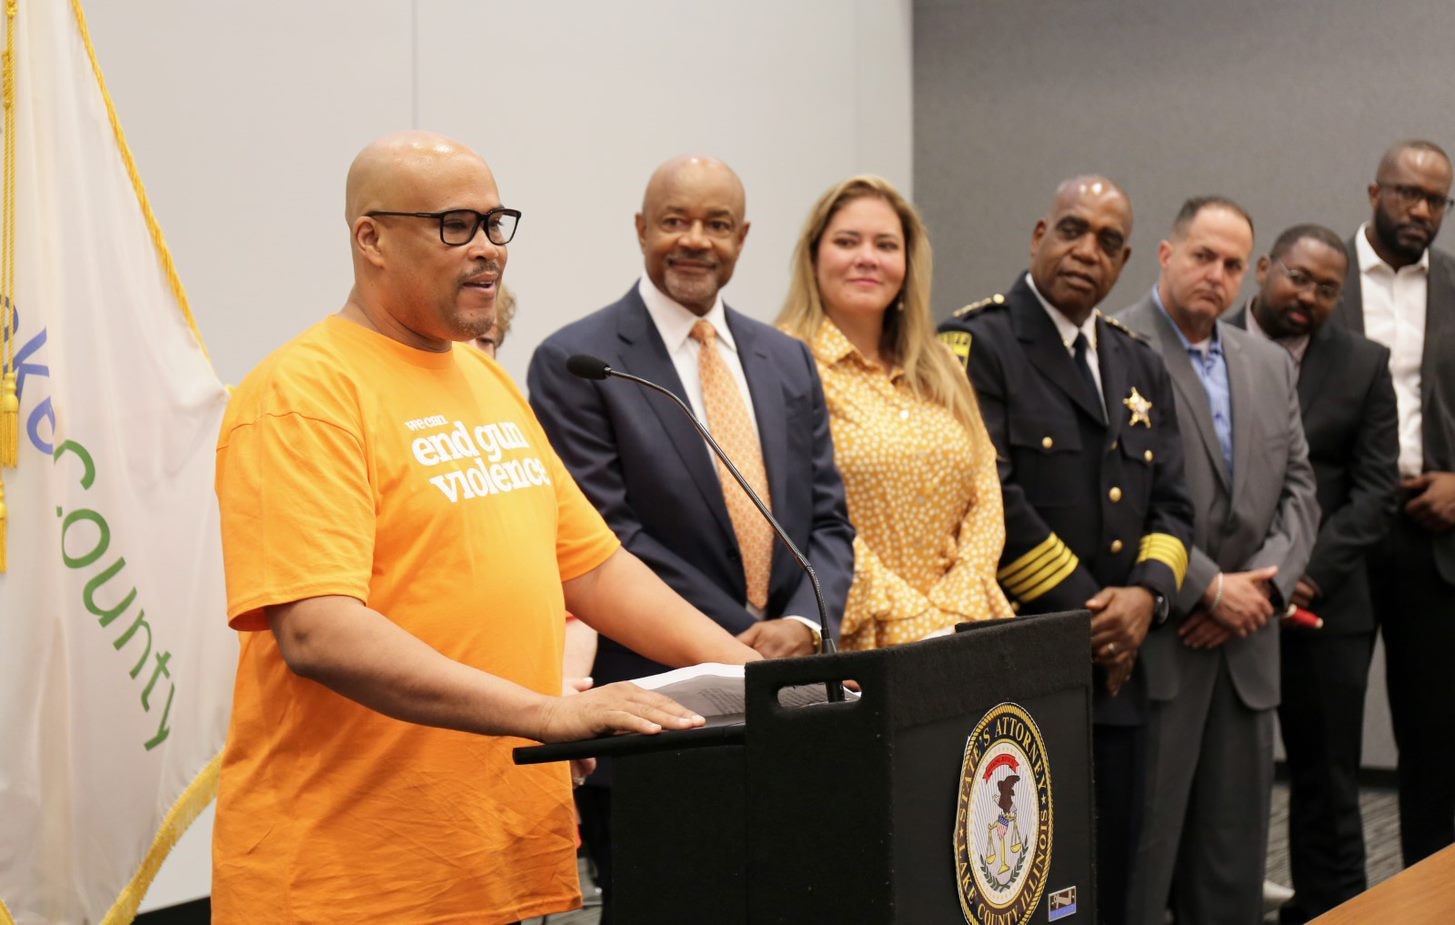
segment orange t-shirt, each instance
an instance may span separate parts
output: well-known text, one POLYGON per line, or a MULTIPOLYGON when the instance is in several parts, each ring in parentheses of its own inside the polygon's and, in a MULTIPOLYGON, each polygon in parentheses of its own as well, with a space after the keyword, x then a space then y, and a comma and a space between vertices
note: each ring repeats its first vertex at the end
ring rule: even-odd
POLYGON ((499 366, 467 346, 440 355, 417 350, 334 316, 307 331, 261 364, 232 396, 219 439, 217 469, 230 624, 243 633, 234 707, 222 766, 214 841, 213 913, 215 922, 507 922, 571 908, 579 902, 571 793, 565 764, 515 767, 510 750, 524 741, 431 728, 390 719, 289 671, 268 628, 263 607, 321 595, 354 596, 450 658, 547 694, 560 693, 564 605, 561 584, 603 563, 620 545, 561 465, 524 398, 499 366))

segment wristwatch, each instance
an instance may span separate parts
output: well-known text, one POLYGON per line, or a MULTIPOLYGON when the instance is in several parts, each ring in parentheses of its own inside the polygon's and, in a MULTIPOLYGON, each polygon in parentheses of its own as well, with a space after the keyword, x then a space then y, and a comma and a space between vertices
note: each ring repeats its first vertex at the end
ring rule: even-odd
POLYGON ((1170 611, 1170 605, 1168 599, 1158 591, 1149 588, 1147 589, 1154 599, 1154 608, 1153 615, 1154 625, 1162 625, 1168 618, 1170 611))

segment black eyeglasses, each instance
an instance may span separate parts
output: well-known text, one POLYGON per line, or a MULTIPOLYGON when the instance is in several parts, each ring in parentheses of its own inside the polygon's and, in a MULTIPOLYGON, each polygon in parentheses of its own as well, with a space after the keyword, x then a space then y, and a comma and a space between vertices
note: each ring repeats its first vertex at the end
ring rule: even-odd
POLYGON ((1325 302, 1336 302, 1340 296, 1342 291, 1342 286, 1338 284, 1326 283, 1320 283, 1310 274, 1300 268, 1290 268, 1280 257, 1276 262, 1290 283, 1297 289, 1312 287, 1318 298, 1325 302))
POLYGON ((445 245, 455 247, 470 244, 483 224, 489 241, 498 246, 504 246, 512 240, 522 214, 519 210, 497 207, 483 213, 468 209, 460 209, 437 212, 370 211, 365 214, 370 217, 393 216, 434 219, 438 221, 440 238, 445 245))
POLYGON ((1432 214, 1441 214, 1449 207, 1455 204, 1455 200, 1443 194, 1428 192, 1416 186, 1401 184, 1390 184, 1378 183, 1379 188, 1393 193, 1402 206, 1410 207, 1420 201, 1424 201, 1432 214))

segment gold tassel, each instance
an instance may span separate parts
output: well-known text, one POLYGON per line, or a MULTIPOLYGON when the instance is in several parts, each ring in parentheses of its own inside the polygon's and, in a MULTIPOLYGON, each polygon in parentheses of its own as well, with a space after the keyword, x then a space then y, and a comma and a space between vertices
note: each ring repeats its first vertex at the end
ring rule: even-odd
POLYGON ((17 391, 17 374, 13 370, 5 373, 0 384, 0 467, 12 468, 18 466, 19 448, 19 401, 17 391))
POLYGON ((3 477, 0 477, 0 574, 7 572, 8 567, 6 537, 7 533, 7 512, 4 497, 4 490, 3 477))

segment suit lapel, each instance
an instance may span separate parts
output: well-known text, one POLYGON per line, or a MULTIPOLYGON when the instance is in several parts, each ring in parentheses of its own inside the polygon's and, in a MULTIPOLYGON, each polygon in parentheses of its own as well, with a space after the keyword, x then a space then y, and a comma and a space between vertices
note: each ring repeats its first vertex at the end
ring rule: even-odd
MULTIPOLYGON (((1098 408, 1083 382, 1082 375, 1066 348, 1056 327, 1033 292, 1026 291, 1022 297, 1012 297, 1013 321, 1018 339, 1024 344, 1025 354, 1043 375, 1073 400, 1079 409, 1099 423, 1105 420, 1105 409, 1098 408)), ((1029 289, 1023 277, 1017 286, 1029 289)))
MULTIPOLYGON (((703 440, 687 417, 664 397, 642 390, 643 399, 658 419, 667 442, 675 450, 725 534, 735 544, 736 540, 726 508, 715 462, 703 440)), ((638 294, 633 290, 619 325, 621 369, 664 386, 691 407, 681 380, 662 340, 638 294)))
POLYGON ((767 499, 771 508, 777 508, 782 499, 787 499, 789 470, 785 397, 782 393, 782 378, 756 334, 738 313, 728 307, 726 313, 728 326, 732 333, 752 401, 771 498, 767 499))
MULTIPOLYGON (((1228 375, 1232 418, 1233 450, 1234 461, 1232 479, 1234 487, 1248 476, 1253 457, 1255 438, 1252 428, 1255 417, 1252 412, 1254 396, 1242 343, 1234 337, 1227 336, 1227 325, 1220 323, 1219 337, 1228 375)), ((1217 454, 1221 461, 1221 450, 1217 454)))
POLYGON ((1129 419, 1129 412, 1121 403, 1130 393, 1126 373, 1131 367, 1131 363, 1124 353, 1124 347, 1119 338, 1108 336, 1106 322, 1098 317, 1097 328, 1097 354, 1103 395, 1107 411, 1106 422, 1109 443, 1118 440, 1123 426, 1129 419))
POLYGON ((1349 262, 1349 266, 1340 304, 1336 308, 1334 319, 1356 333, 1364 334, 1364 321, 1362 309, 1362 280, 1355 237, 1351 236, 1346 243, 1349 262))
POLYGON ((1192 367, 1189 357, 1171 323, 1148 298, 1146 305, 1160 344, 1160 351, 1175 388, 1181 393, 1186 406, 1191 409, 1197 431, 1224 491, 1231 494, 1231 482, 1212 418, 1208 394, 1192 367))
POLYGON ((1326 323, 1311 339, 1299 366, 1297 387, 1302 415, 1307 420, 1309 410, 1323 391, 1323 384, 1338 358, 1338 346, 1333 329, 1326 323))
POLYGON ((1434 373, 1443 353, 1441 340, 1453 329, 1449 306, 1455 303, 1455 280, 1450 263, 1431 249, 1428 277, 1425 320, 1421 364, 1421 387, 1422 427, 1425 432, 1424 446, 1429 446, 1428 429, 1436 419, 1429 411, 1436 377, 1434 373))

